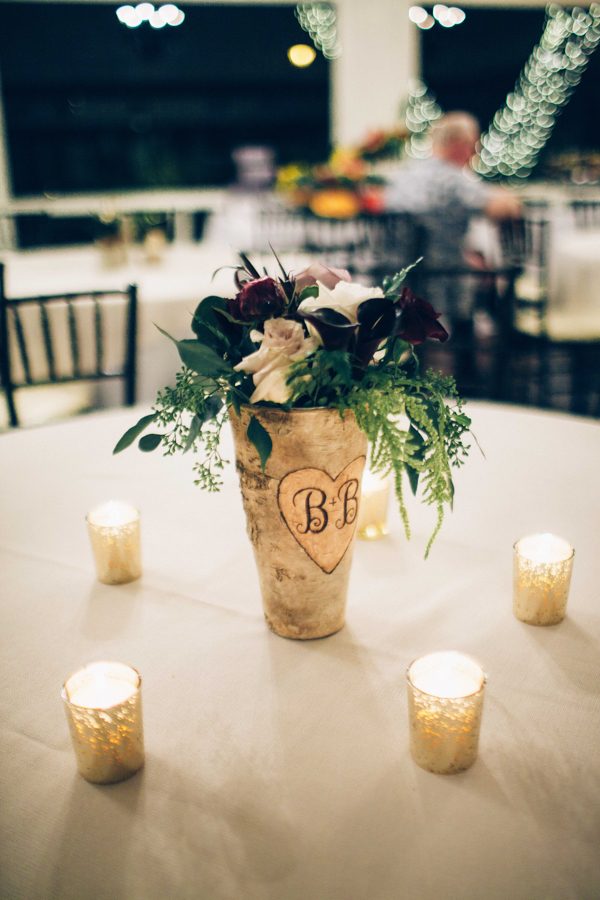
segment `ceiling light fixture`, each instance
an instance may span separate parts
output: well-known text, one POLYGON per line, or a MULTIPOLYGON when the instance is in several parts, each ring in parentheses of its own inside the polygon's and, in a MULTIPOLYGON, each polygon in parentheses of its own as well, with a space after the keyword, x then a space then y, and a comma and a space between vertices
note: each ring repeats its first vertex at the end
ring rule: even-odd
POLYGON ((117 8, 116 15, 119 22, 129 28, 137 28, 145 21, 154 29, 161 29, 167 25, 174 27, 181 25, 185 18, 185 13, 172 3, 167 3, 155 8, 151 2, 142 2, 135 6, 129 5, 124 5, 117 8))

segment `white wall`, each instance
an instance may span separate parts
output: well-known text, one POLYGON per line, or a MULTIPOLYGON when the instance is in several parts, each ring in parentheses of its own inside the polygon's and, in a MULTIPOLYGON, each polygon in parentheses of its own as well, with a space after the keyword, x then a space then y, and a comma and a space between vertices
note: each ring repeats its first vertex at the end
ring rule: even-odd
POLYGON ((343 53, 333 64, 331 117, 332 121, 332 137, 341 144, 353 143, 362 139, 370 129, 391 126, 397 121, 400 102, 407 92, 409 79, 418 73, 418 29, 408 20, 408 9, 413 0, 338 0, 338 30, 343 53))

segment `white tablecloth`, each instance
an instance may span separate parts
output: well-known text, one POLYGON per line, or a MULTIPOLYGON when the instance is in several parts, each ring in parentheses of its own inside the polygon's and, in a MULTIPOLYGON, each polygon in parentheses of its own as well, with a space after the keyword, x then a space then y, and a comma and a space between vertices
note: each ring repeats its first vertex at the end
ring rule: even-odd
POLYGON ((205 495, 192 486, 191 459, 142 454, 133 449, 112 458, 111 447, 139 410, 97 414, 64 424, 0 436, 0 464, 4 477, 0 523, 0 711, 0 823, 0 896, 16 900, 165 900, 398 900, 591 900, 600 896, 600 614, 598 606, 598 538, 600 426, 582 419, 471 403, 474 429, 487 457, 477 451, 457 476, 456 505, 428 562, 421 559, 432 511, 413 504, 414 539, 407 544, 395 514, 387 540, 356 545, 346 628, 329 639, 305 643, 278 638, 266 630, 233 467, 229 467, 221 495, 205 495), (97 658, 130 662, 142 672, 147 759, 145 768, 127 783, 94 787, 78 777, 59 695, 64 676, 97 658), (473 654, 489 673, 479 760, 461 776, 435 776, 419 769, 409 757, 405 670, 412 658, 445 647, 473 654), (540 530, 555 531, 575 544, 576 558, 567 619, 557 627, 537 628, 517 622, 511 611, 511 548, 515 538, 540 530), (140 582, 113 588, 96 582, 83 519, 90 506, 112 497, 130 499, 141 507, 145 570, 140 582))

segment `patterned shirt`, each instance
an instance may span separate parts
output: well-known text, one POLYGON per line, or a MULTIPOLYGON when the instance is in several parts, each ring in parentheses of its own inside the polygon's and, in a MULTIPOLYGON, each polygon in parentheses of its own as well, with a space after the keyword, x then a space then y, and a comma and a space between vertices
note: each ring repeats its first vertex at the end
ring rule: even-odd
MULTIPOLYGON (((386 192, 386 207, 392 211, 405 211, 413 214, 425 230, 424 265, 431 267, 456 267, 464 265, 463 252, 464 240, 472 217, 483 212, 489 197, 489 187, 477 179, 475 175, 439 158, 433 157, 423 160, 411 160, 401 164, 393 175, 389 177, 386 192)), ((472 291, 466 291, 464 282, 452 284, 450 279, 439 279, 428 287, 428 296, 440 312, 452 311, 462 315, 468 315, 468 308, 472 302, 472 291)))

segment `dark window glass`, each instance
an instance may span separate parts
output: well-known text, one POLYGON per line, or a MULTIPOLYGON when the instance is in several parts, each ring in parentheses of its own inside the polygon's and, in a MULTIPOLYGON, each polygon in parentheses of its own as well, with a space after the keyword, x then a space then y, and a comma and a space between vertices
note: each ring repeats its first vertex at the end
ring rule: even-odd
POLYGON ((238 145, 255 144, 273 146, 278 164, 300 159, 318 161, 327 155, 329 135, 329 64, 320 54, 309 69, 296 69, 288 63, 287 50, 291 44, 311 42, 294 17, 294 6, 214 6, 178 4, 187 17, 181 26, 154 30, 146 23, 135 29, 126 28, 115 16, 116 4, 1 3, 0 62, 13 189, 15 194, 102 190, 164 186, 224 185, 234 180, 233 149, 238 145))

